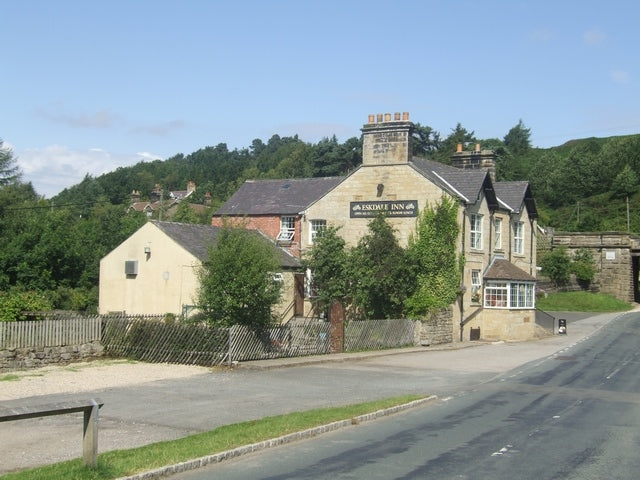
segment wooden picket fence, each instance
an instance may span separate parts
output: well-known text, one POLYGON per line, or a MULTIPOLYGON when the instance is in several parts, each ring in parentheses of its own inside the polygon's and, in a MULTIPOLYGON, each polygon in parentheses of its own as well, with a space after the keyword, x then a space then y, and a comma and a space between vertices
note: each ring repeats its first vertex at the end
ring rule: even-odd
MULTIPOLYGON (((39 348, 100 342, 105 356, 116 358, 129 358, 147 362, 189 364, 207 366, 262 359, 326 354, 330 352, 330 323, 316 318, 293 320, 284 325, 272 327, 257 331, 238 325, 228 328, 218 328, 175 321, 172 317, 156 316, 97 315, 86 317, 81 316, 33 321, 0 323, 0 349, 19 348, 39 348)), ((354 321, 346 323, 344 334, 345 351, 355 351, 402 347, 413 344, 415 324, 412 320, 388 320, 354 321)))
POLYGON ((385 319, 381 320, 350 321, 345 328, 345 351, 374 350, 392 348, 396 348, 413 345, 415 340, 415 330, 416 326, 415 322, 407 319, 385 319))
POLYGON ((97 316, 89 317, 74 316, 60 319, 48 319, 33 321, 7 322, 0 322, 0 349, 21 348, 32 348, 53 347, 71 345, 79 345, 99 341, 101 337, 101 318, 97 316))

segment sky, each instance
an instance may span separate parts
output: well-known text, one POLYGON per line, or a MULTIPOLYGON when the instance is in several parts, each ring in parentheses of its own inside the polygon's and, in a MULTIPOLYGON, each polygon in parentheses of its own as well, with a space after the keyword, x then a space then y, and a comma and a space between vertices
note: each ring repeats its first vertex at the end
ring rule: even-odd
POLYGON ((335 135, 340 142, 360 134, 369 114, 408 112, 412 121, 432 128, 444 138, 459 124, 480 138, 502 138, 521 120, 531 131, 531 145, 546 148, 577 138, 640 134, 640 3, 635 0, 444 0, 243 0, 102 0, 0 0, 0 59, 4 71, 0 78, 0 139, 11 149, 23 176, 39 194, 49 199, 89 175, 96 176, 143 161, 163 159, 225 142, 230 150, 250 147, 253 139, 269 140, 273 135, 294 136, 311 143, 335 135))

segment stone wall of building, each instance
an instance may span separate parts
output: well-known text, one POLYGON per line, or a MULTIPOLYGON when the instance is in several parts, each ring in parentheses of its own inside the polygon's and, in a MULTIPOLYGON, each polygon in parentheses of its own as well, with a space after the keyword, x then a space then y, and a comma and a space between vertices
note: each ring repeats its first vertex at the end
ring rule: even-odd
POLYGON ((64 365, 79 361, 84 361, 97 358, 102 357, 104 351, 102 345, 98 342, 94 342, 78 345, 72 345, 55 347, 21 348, 10 348, 0 350, 0 372, 11 370, 37 368, 49 365, 64 365))

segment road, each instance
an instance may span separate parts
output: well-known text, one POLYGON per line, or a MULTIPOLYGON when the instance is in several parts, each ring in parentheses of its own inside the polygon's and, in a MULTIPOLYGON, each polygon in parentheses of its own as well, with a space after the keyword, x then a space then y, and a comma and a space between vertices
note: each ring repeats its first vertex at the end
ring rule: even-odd
POLYGON ((569 479, 636 479, 640 470, 640 458, 637 454, 640 446, 640 379, 638 373, 639 360, 640 314, 631 313, 618 318, 589 338, 554 355, 533 361, 469 389, 463 388, 433 404, 382 420, 350 428, 173 477, 183 480, 226 479, 372 479, 569 479))
MULTIPOLYGON (((465 398, 461 392, 470 392, 500 375, 530 361, 548 357, 608 327, 620 314, 585 315, 561 314, 568 319, 568 333, 530 342, 457 344, 434 347, 408 349, 392 352, 372 352, 328 355, 317 358, 282 359, 251 362, 232 370, 212 370, 194 376, 153 381, 118 387, 90 389, 81 394, 81 398, 100 398, 105 404, 100 413, 99 452, 129 448, 209 430, 223 425, 306 409, 343 405, 414 393, 444 397, 465 398)), ((72 415, 59 416, 5 423, 0 427, 0 475, 6 472, 82 457, 81 421, 72 415)), ((74 399, 78 394, 48 394, 2 402, 7 406, 49 403, 74 399)))

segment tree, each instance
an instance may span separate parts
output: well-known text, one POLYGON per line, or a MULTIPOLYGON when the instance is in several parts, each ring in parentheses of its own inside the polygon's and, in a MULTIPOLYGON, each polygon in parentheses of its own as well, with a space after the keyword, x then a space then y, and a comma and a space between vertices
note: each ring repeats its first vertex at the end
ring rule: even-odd
POLYGON ((442 163, 449 164, 451 163, 451 157, 456 150, 458 144, 462 144, 464 146, 469 143, 475 143, 476 141, 475 135, 473 131, 469 132, 459 123, 458 123, 448 136, 439 144, 439 148, 434 154, 436 160, 442 163))
POLYGON ((404 302, 410 289, 411 281, 409 265, 405 250, 399 245, 392 228, 383 215, 379 215, 369 223, 369 233, 360 239, 357 246, 352 250, 349 256, 349 292, 353 300, 353 312, 356 317, 370 319, 397 318, 403 315, 404 302))
POLYGON ((517 156, 525 154, 530 150, 531 146, 530 140, 531 130, 525 126, 521 118, 517 125, 511 128, 504 138, 504 144, 511 152, 513 154, 517 156))
POLYGON ((458 241, 459 227, 457 220, 458 208, 456 202, 448 196, 443 196, 440 202, 433 207, 427 206, 420 215, 417 222, 416 233, 410 237, 408 249, 409 257, 417 283, 414 292, 406 301, 407 313, 413 316, 423 316, 439 309, 448 307, 458 297, 461 281, 462 257, 458 257, 456 245, 458 241))
POLYGON ((11 149, 4 147, 4 143, 2 139, 0 139, 0 187, 10 184, 20 179, 21 173, 17 165, 11 149))
POLYGON ((347 261, 348 255, 343 238, 338 235, 338 227, 328 227, 315 236, 312 246, 303 259, 303 267, 311 272, 312 278, 313 302, 318 312, 324 311, 336 301, 345 302, 347 283, 347 261))
POLYGON ((627 163, 622 170, 616 175, 613 187, 613 194, 618 197, 623 198, 627 198, 638 190, 638 176, 627 163))
POLYGON ((568 255, 567 251, 565 247, 557 247, 543 257, 540 262, 541 269, 541 273, 552 281, 556 287, 563 286, 569 282, 571 269, 571 260, 568 255))
POLYGON ((214 245, 210 247, 207 259, 198 271, 200 284, 197 296, 198 305, 211 325, 228 327, 237 324, 244 325, 258 331, 262 330, 273 322, 271 309, 280 299, 281 283, 274 279, 274 274, 281 269, 274 245, 259 233, 239 227, 223 226, 214 245))
POLYGON ((416 123, 412 132, 412 136, 413 140, 412 145, 412 154, 418 156, 425 156, 433 152, 437 151, 441 143, 440 134, 428 126, 423 126, 418 123, 416 123))
POLYGON ((196 211, 190 206, 189 202, 185 199, 179 203, 175 213, 172 218, 172 221, 176 222, 185 223, 206 223, 204 222, 200 222, 200 219, 196 211))
POLYGON ((596 270, 594 263, 593 256, 590 250, 585 248, 581 248, 575 251, 571 265, 571 272, 575 275, 577 282, 585 287, 589 285, 595 276, 596 270))

